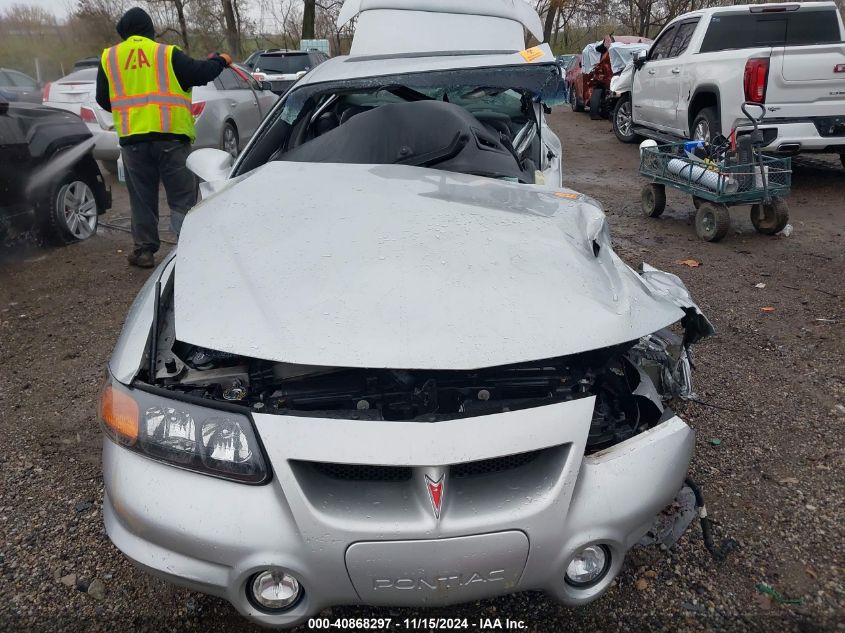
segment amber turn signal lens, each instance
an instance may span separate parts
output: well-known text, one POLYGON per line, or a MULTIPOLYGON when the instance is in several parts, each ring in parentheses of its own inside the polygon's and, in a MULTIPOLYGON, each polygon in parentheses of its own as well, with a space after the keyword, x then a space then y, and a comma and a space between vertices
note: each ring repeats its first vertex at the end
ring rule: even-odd
POLYGON ((107 428, 118 441, 128 444, 134 444, 138 437, 139 429, 139 407, 135 400, 126 393, 114 388, 112 384, 106 384, 101 392, 100 401, 100 417, 107 428))

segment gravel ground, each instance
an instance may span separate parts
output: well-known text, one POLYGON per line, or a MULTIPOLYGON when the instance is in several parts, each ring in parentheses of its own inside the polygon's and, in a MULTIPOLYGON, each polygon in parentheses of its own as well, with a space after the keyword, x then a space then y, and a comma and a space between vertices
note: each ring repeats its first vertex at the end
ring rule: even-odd
MULTIPOLYGON (((647 548, 633 551, 613 588, 601 600, 579 610, 563 608, 539 594, 529 593, 437 611, 335 608, 324 616, 464 616, 475 622, 484 617, 522 620, 530 631, 700 630, 821 631, 845 630, 845 475, 845 369, 845 325, 845 248, 845 171, 828 159, 798 162, 791 203, 794 232, 790 237, 762 237, 753 233, 746 209, 735 212, 735 231, 722 244, 706 244, 694 238, 688 198, 669 194, 669 209, 659 221, 641 217, 638 200, 637 149, 617 143, 608 124, 560 109, 550 119, 564 141, 567 185, 598 198, 605 206, 618 252, 634 265, 643 260, 681 276, 718 329, 718 336, 697 346, 696 385, 700 401, 675 406, 697 431, 697 450, 691 475, 702 485, 717 526, 717 539, 731 537, 741 545, 724 563, 714 562, 705 550, 696 524, 670 552, 647 548), (755 589, 763 582, 796 604, 785 604, 755 589), (695 269, 677 263, 686 258, 702 263, 695 269)), ((0 630, 253 631, 225 601, 170 586, 134 569, 110 543, 101 524, 102 480, 99 465, 101 435, 93 410, 106 362, 126 312, 147 273, 126 267, 127 235, 111 230, 86 243, 50 251, 24 244, 0 253, 0 593, 0 630)), ((125 192, 118 184, 111 218, 127 217, 125 192)))

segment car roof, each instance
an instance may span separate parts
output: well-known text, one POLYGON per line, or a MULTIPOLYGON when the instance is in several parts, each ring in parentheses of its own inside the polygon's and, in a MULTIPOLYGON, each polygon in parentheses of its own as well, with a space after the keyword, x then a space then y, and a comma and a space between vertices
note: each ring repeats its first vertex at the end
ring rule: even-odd
POLYGON ((277 56, 300 55, 307 55, 310 51, 290 50, 274 50, 260 53, 261 56, 267 56, 272 57, 277 56))
POLYGON ((737 4, 705 8, 685 13, 672 20, 671 23, 675 23, 682 20, 697 16, 710 15, 721 13, 735 13, 744 10, 764 12, 768 9, 773 9, 794 8, 800 10, 804 10, 823 7, 836 8, 837 5, 831 1, 817 1, 805 2, 800 2, 773 3, 753 4, 737 4))

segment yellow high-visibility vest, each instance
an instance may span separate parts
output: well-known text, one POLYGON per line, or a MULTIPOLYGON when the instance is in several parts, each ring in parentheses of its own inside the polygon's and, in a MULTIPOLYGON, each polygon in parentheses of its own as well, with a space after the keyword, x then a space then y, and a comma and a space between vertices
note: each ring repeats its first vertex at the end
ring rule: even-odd
POLYGON ((109 92, 115 128, 119 137, 123 137, 154 132, 178 134, 188 136, 192 142, 195 138, 194 121, 191 110, 191 91, 183 91, 172 68, 172 56, 175 46, 161 44, 141 36, 132 36, 123 42, 104 50, 101 58, 109 83, 109 92))

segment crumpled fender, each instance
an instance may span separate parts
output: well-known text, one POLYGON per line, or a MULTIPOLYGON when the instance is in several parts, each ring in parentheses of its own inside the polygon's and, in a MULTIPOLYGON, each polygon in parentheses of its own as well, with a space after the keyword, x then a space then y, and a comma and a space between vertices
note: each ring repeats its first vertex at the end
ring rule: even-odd
POLYGON ((683 345, 688 347, 702 339, 715 334, 715 328, 699 307, 692 299, 688 289, 678 276, 655 268, 648 264, 642 263, 638 272, 644 286, 652 296, 670 301, 685 312, 685 316, 681 321, 684 331, 683 345))

